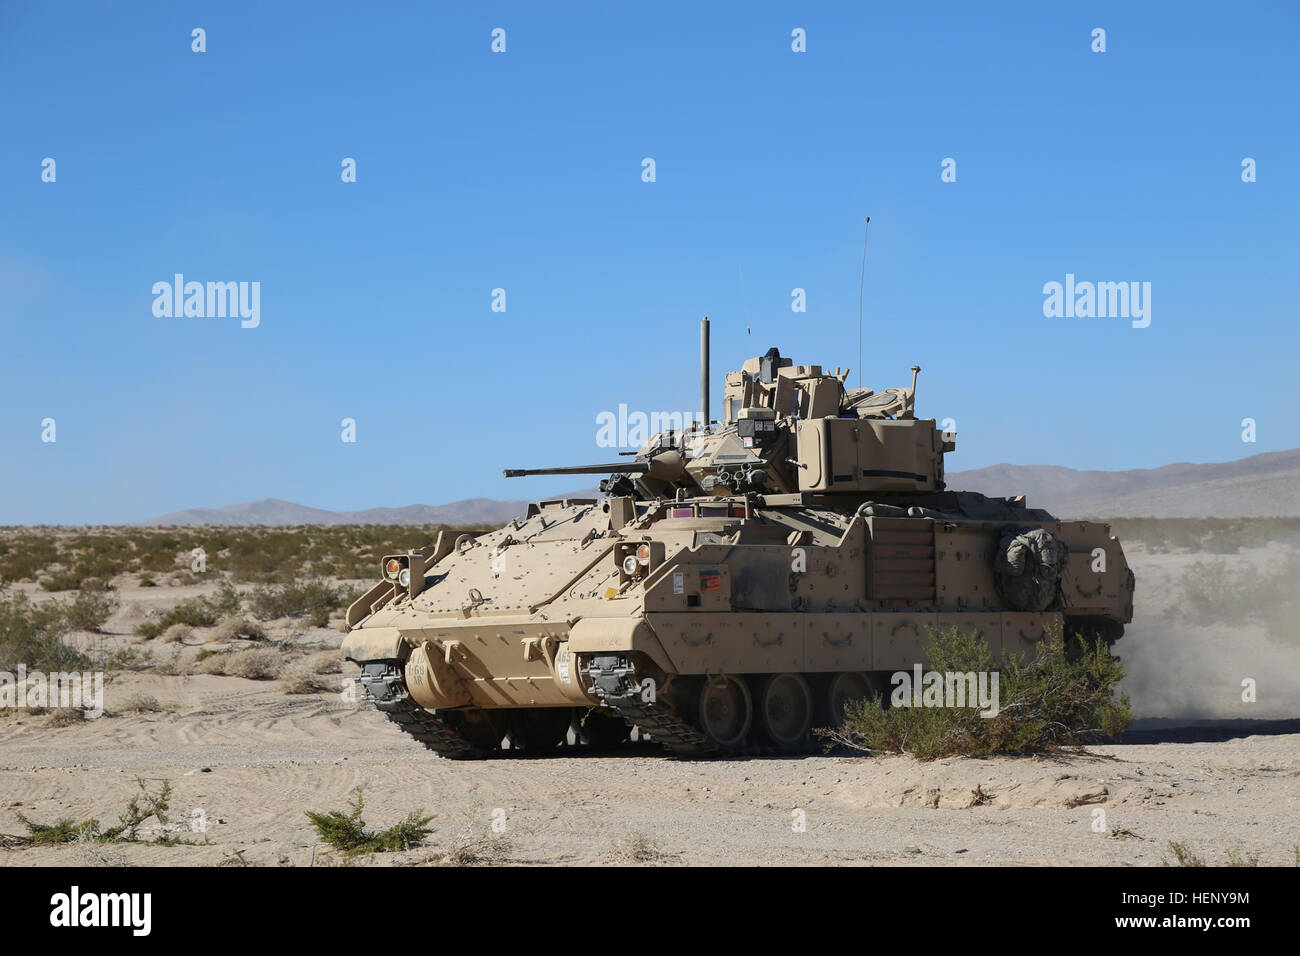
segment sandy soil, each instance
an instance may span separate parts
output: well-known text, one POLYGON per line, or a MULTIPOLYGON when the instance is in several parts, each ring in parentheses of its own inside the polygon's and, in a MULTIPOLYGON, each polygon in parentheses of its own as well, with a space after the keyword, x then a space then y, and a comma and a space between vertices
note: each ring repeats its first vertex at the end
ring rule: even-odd
MULTIPOLYGON (((649 744, 632 744, 613 755, 503 759, 467 763, 442 760, 422 750, 371 710, 359 709, 336 694, 285 695, 278 681, 251 681, 227 676, 118 673, 105 688, 108 717, 54 729, 46 717, 9 714, 0 718, 0 833, 23 833, 17 812, 44 823, 63 817, 115 819, 143 779, 152 788, 171 780, 173 818, 183 823, 201 808, 207 832, 185 834, 199 846, 85 845, 0 850, 0 865, 97 864, 219 864, 240 859, 263 865, 339 862, 318 843, 303 811, 343 808, 353 787, 365 786, 368 824, 385 827, 418 807, 437 815, 426 848, 372 858, 367 865, 425 862, 476 841, 491 840, 500 862, 527 864, 663 864, 1158 865, 1176 840, 1219 865, 1233 849, 1267 864, 1293 864, 1300 839, 1300 734, 1243 737, 1215 743, 1151 743, 1102 746, 1070 759, 955 759, 923 764, 905 756, 866 758, 840 755, 685 762, 663 756, 649 744), (157 698, 160 713, 112 713, 140 694, 157 698), (493 819, 504 822, 504 833, 492 835, 493 819)), ((1139 715, 1296 717, 1297 646, 1238 628, 1231 636, 1176 624, 1164 612, 1183 557, 1133 555, 1146 605, 1121 649, 1132 673, 1127 685, 1139 715), (1258 671, 1280 688, 1264 710, 1236 707, 1240 675, 1258 671)), ((109 624, 109 644, 142 646, 129 635, 136 621, 202 588, 122 589, 122 609, 109 624)), ((338 646, 341 634, 281 622, 270 636, 317 647, 338 646)), ((202 635, 179 653, 196 655, 202 635)), ((155 648, 160 658, 175 653, 174 646, 155 648)))
POLYGON ((418 807, 437 814, 429 848, 375 858, 374 863, 414 862, 491 835, 492 814, 504 811, 507 861, 522 863, 624 863, 631 839, 638 835, 669 864, 1158 864, 1169 840, 1183 841, 1216 863, 1233 847, 1273 864, 1294 862, 1292 844, 1300 844, 1300 735, 1243 738, 1222 743, 1105 746, 1077 758, 915 761, 908 757, 866 758, 827 756, 686 762, 660 756, 645 744, 616 755, 460 762, 438 759, 405 739, 373 711, 361 711, 332 696, 285 697, 276 684, 213 676, 130 675, 114 681, 106 693, 108 706, 133 694, 150 693, 170 708, 168 713, 109 717, 52 730, 38 718, 9 722, 0 733, 0 831, 21 832, 14 811, 46 823, 62 816, 115 818, 142 778, 154 788, 165 778, 174 784, 173 812, 182 821, 200 807, 206 816, 208 846, 71 846, 0 851, 0 864, 216 864, 236 854, 259 864, 326 862, 303 811, 342 807, 352 787, 365 786, 371 825, 388 825, 418 807), (795 810, 803 810, 807 830, 795 832, 795 810))

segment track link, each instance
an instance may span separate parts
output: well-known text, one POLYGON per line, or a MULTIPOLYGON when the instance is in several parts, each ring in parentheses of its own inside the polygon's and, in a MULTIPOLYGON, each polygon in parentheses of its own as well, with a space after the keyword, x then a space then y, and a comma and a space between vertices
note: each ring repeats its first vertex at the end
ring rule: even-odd
POLYGON ((711 739, 681 718, 671 704, 655 693, 654 685, 647 686, 627 656, 613 654, 593 656, 582 668, 593 684, 595 692, 612 711, 679 756, 695 758, 720 755, 720 749, 711 739))
POLYGON ((487 756, 483 750, 472 743, 442 717, 421 707, 411 699, 405 684, 402 661, 394 660, 362 662, 359 681, 364 693, 364 699, 374 703, 375 707, 402 730, 430 750, 450 759, 477 759, 487 756))

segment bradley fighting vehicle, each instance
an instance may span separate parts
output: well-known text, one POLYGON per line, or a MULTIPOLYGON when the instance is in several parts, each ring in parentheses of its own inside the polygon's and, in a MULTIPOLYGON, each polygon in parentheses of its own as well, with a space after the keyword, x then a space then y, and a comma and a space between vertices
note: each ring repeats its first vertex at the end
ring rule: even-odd
MULTIPOLYGON (((722 421, 657 434, 630 459, 614 464, 507 471, 506 476, 607 474, 604 498, 542 501, 498 531, 440 534, 431 546, 383 558, 382 580, 348 609, 343 656, 359 664, 364 695, 402 729, 442 756, 467 759, 510 748, 549 751, 567 742, 607 747, 629 737, 632 728, 684 756, 755 750, 796 751, 810 746, 811 729, 841 721, 846 701, 889 691, 888 674, 922 664, 931 629, 955 626, 978 631, 997 653, 1032 651, 1053 625, 1116 640, 1132 616, 1133 579, 1118 541, 1101 522, 1061 521, 1023 501, 945 489, 943 455, 955 447, 954 437, 913 414, 918 367, 908 388, 847 388, 847 374, 794 363, 773 349, 726 375, 722 421)), ((708 320, 701 325, 703 420, 708 421, 708 320)))

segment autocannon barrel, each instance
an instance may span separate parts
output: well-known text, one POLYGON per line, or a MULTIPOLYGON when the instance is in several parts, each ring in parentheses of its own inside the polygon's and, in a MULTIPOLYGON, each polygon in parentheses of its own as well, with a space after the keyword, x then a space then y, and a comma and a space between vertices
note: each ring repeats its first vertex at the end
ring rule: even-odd
POLYGON ((654 455, 649 458, 618 463, 571 466, 536 469, 506 469, 504 473, 505 477, 516 477, 536 475, 571 475, 594 474, 645 474, 652 478, 670 481, 679 479, 685 473, 685 462, 680 453, 672 449, 654 455))
POLYGON ((644 461, 620 462, 619 463, 584 465, 531 469, 504 469, 504 477, 516 477, 542 475, 578 475, 624 473, 647 473, 650 469, 649 463, 644 461))

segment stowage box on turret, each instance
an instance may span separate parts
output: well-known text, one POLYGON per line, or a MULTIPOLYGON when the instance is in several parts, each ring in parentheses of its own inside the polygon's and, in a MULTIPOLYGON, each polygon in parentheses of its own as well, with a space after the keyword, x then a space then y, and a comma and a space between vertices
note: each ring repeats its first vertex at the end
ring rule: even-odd
MULTIPOLYGON (((636 731, 680 755, 701 756, 757 749, 795 752, 811 746, 811 729, 842 721, 846 701, 889 691, 888 674, 922 664, 932 629, 974 629, 997 654, 1033 651, 1050 627, 1117 640, 1132 617, 1133 578, 1119 543, 1104 523, 1060 520, 1017 499, 946 490, 942 456, 955 448, 954 437, 913 413, 918 367, 908 388, 846 388, 847 372, 795 364, 772 349, 726 376, 722 421, 658 434, 624 463, 505 472, 509 475, 605 474, 602 499, 542 501, 500 530, 440 535, 430 547, 384 557, 381 581, 349 608, 342 655, 360 665, 365 698, 428 748, 451 758, 486 756, 506 748, 552 750, 563 745, 614 746, 636 731)), ((700 408, 708 410, 706 357, 700 408)))

